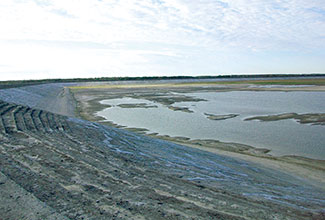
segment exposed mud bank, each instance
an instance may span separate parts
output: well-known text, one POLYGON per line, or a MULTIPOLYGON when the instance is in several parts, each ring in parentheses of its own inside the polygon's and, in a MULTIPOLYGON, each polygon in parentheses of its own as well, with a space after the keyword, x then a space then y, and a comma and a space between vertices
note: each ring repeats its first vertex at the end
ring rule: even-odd
POLYGON ((276 121, 280 120, 293 119, 297 121, 299 123, 304 124, 321 125, 325 125, 325 113, 304 114, 291 113, 285 113, 281 114, 275 115, 262 116, 258 116, 245 119, 246 120, 257 120, 266 122, 269 121, 276 121))
POLYGON ((238 116, 238 114, 233 114, 221 115, 217 115, 206 113, 204 114, 206 115, 208 119, 213 120, 224 120, 233 118, 238 116))
POLYGON ((324 192, 315 188, 300 180, 281 172, 259 166, 255 164, 182 146, 89 122, 5 102, 0 102, 1 125, 0 130, 1 143, 0 148, 0 170, 1 178, 0 191, 1 217, 8 219, 120 219, 252 219, 296 219, 323 218, 324 192))
MULTIPOLYGON (((113 99, 126 97, 144 99, 155 100, 153 93, 157 93, 157 100, 166 105, 173 104, 187 100, 186 93, 198 91, 231 91, 240 89, 247 90, 251 87, 248 85, 238 85, 207 87, 175 87, 168 87, 163 86, 152 90, 148 88, 137 87, 135 88, 130 85, 126 88, 99 88, 89 86, 83 89, 71 89, 78 103, 78 110, 81 116, 87 120, 99 122, 103 124, 129 130, 141 134, 149 136, 200 149, 219 154, 229 155, 234 157, 256 162, 261 164, 283 170, 306 180, 314 185, 325 189, 325 161, 294 156, 285 156, 279 157, 268 154, 269 149, 259 148, 238 143, 226 143, 215 140, 206 140, 202 139, 191 140, 185 137, 172 137, 149 132, 143 128, 128 128, 114 124, 95 114, 97 112, 105 109, 105 106, 99 103, 103 99, 113 99), (166 92, 174 94, 168 98, 166 92), (176 94, 182 94, 180 97, 176 94)), ((208 114, 209 120, 224 120, 238 116, 237 114, 221 115, 216 115, 208 114)), ((296 89, 303 92, 304 87, 293 88, 289 87, 288 90, 296 89)), ((280 90, 285 91, 286 87, 276 88, 280 90)), ((273 90, 274 88, 266 88, 262 87, 263 90, 269 89, 273 90)), ((309 91, 310 87, 305 87, 309 91)), ((195 101, 205 101, 199 99, 195 101)), ((255 91, 255 87, 251 90, 255 91)))
MULTIPOLYGON (((192 148, 100 124, 57 114, 38 108, 14 103, 9 97, 21 97, 25 102, 31 95, 24 100, 23 94, 16 91, 0 93, 7 101, 0 101, 0 216, 4 219, 178 219, 323 219, 325 215, 325 190, 314 186, 304 178, 274 169, 263 166, 255 161, 210 151, 192 148)), ((105 106, 98 104, 98 94, 90 92, 75 94, 76 101, 82 96, 84 102, 78 102, 80 115, 95 120, 101 120, 92 113, 105 106)), ((117 90, 115 94, 110 91, 106 94, 120 96, 117 90)), ((53 97, 44 95, 38 103, 44 99, 53 97)), ((189 141, 178 137, 177 142, 189 141)), ((209 145, 208 140, 203 145, 209 145)), ((50 92, 53 85, 48 87, 50 92)), ((33 90, 37 93, 37 86, 33 90)), ((56 99, 61 99, 59 94, 56 99)), ((314 174, 310 169, 310 174, 314 174)))

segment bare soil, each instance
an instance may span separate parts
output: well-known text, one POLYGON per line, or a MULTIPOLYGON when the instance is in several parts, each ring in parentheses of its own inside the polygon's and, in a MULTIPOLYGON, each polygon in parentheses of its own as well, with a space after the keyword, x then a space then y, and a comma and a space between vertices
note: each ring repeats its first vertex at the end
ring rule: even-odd
MULTIPOLYGON (((55 113, 55 111, 68 112, 69 104, 58 104, 73 102, 73 97, 66 94, 63 86, 54 87, 48 84, 48 94, 45 85, 19 90, 1 91, 0 97, 7 101, 0 101, 0 219, 16 219, 325 219, 325 191, 312 185, 304 180, 283 172, 240 159, 187 147, 169 142, 144 136, 112 127, 55 113), (53 112, 42 109, 41 103, 49 103, 53 103, 53 112), (36 101, 28 106, 17 103, 29 100, 36 101), (22 99, 27 90, 29 95, 22 99), (45 92, 43 96, 39 95, 41 91, 45 92), (55 100, 47 101, 50 97, 55 100)), ((76 99, 83 98, 84 102, 77 105, 87 106, 80 114, 89 117, 95 117, 88 113, 104 106, 92 106, 92 102, 98 101, 98 94, 89 91, 75 96, 76 99)), ((119 95, 117 90, 113 95, 119 95)))
MULTIPOLYGON (((294 156, 288 156, 278 157, 268 154, 269 149, 259 148, 238 143, 225 143, 214 140, 192 140, 182 137, 173 137, 156 134, 150 134, 146 129, 140 128, 126 128, 107 121, 103 118, 96 115, 95 113, 107 107, 98 103, 104 99, 111 99, 127 97, 145 99, 157 102, 168 107, 177 102, 188 101, 205 101, 200 99, 196 99, 186 96, 186 93, 198 91, 232 91, 236 90, 262 91, 271 91, 275 90, 284 91, 325 91, 323 86, 311 86, 287 87, 283 86, 279 87, 259 87, 259 85, 241 84, 219 85, 199 83, 201 84, 172 84, 155 84, 151 87, 146 85, 146 86, 127 84, 129 85, 108 85, 102 84, 99 89, 97 84, 92 84, 88 83, 86 87, 70 88, 78 104, 77 110, 82 118, 91 121, 95 121, 106 125, 129 130, 134 132, 152 137, 161 139, 203 150, 246 160, 254 162, 264 166, 271 167, 284 171, 299 178, 303 179, 311 184, 320 188, 325 189, 325 160, 317 160, 294 156), (175 94, 172 92, 182 93, 182 95, 175 94), (171 92, 174 95, 166 95, 171 92)), ((322 123, 323 118, 322 114, 306 114, 301 115, 297 118, 300 122, 317 124, 322 123)), ((212 120, 225 120, 232 117, 238 116, 234 114, 224 115, 214 115, 206 114, 212 120)), ((266 116, 268 120, 274 116, 266 116)), ((295 114, 293 115, 289 115, 291 119, 295 114)))

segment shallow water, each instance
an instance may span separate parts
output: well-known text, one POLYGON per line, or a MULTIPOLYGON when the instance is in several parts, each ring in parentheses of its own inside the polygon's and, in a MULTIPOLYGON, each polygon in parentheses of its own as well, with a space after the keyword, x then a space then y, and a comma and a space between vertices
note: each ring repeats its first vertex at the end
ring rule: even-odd
POLYGON ((228 142, 233 142, 247 144, 255 147, 271 149, 271 154, 276 155, 296 155, 319 159, 325 159, 325 126, 300 124, 293 120, 286 120, 270 122, 250 121, 244 121, 245 118, 263 115, 269 115, 292 112, 299 113, 323 113, 325 109, 325 93, 321 92, 273 92, 234 91, 230 92, 207 92, 187 93, 186 95, 204 99, 208 101, 194 102, 183 102, 174 104, 173 106, 180 107, 187 107, 195 113, 189 113, 171 110, 161 104, 142 99, 136 99, 128 98, 104 100, 103 103, 114 106, 106 109, 98 113, 98 114, 117 124, 129 127, 146 128, 151 132, 155 132, 164 135, 188 137, 192 139, 213 139, 228 142), (239 116, 231 119, 214 121, 207 118, 204 113, 220 115, 231 114, 239 114, 239 116), (150 105, 155 105, 159 108, 120 108, 117 104, 132 104, 143 103, 150 105))

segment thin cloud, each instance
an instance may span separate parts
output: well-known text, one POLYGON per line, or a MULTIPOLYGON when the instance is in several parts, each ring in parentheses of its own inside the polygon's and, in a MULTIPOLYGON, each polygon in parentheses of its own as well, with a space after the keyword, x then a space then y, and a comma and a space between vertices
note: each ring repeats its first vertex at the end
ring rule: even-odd
MULTIPOLYGON (((325 71, 325 66, 317 61, 324 57, 324 53, 320 52, 325 50, 325 5, 323 0, 205 0, 201 1, 179 0, 117 0, 105 1, 83 0, 22 0, 18 1, 6 0, 0 0, 0 40, 10 52, 18 53, 27 55, 30 44, 41 51, 55 54, 51 58, 60 60, 60 53, 64 53, 94 62, 93 70, 98 72, 109 70, 105 66, 105 60, 111 60, 110 65, 121 74, 127 74, 128 70, 135 67, 136 62, 141 63, 142 67, 137 69, 147 74, 151 71, 172 73, 186 69, 189 74, 198 72, 200 63, 202 73, 211 72, 214 68, 217 72, 240 72, 240 68, 247 70, 244 63, 258 61, 255 56, 250 54, 259 54, 263 57, 265 52, 289 61, 290 57, 286 57, 282 54, 303 54, 294 61, 300 62, 307 61, 316 67, 310 71, 321 70, 325 71), (197 65, 187 68, 184 60, 189 63, 197 62, 197 65), (318 58, 313 61, 305 54, 312 54, 318 58), (90 54, 80 57, 80 51, 90 54), (236 65, 231 65, 232 60, 236 60, 236 65), (223 60, 221 64, 213 60, 223 60), (206 62, 198 61, 203 58, 206 62), (235 59, 232 54, 237 54, 235 59), (61 48, 55 51, 55 47, 61 48), (247 61, 247 55, 251 60, 247 61)), ((92 67, 91 63, 85 64, 76 61, 66 62, 62 61, 62 66, 70 70, 75 69, 79 71, 85 69, 91 72, 92 67)), ((0 65, 6 66, 8 62, 13 69, 24 70, 13 63, 25 62, 16 60, 11 61, 7 59, 0 61, 0 65)), ((270 62, 264 61, 265 65, 262 69, 270 72, 282 70, 273 68, 270 62)), ((299 72, 299 68, 292 65, 283 69, 293 72, 299 72)), ((35 66, 25 64, 26 70, 40 71, 35 66)), ((57 68, 50 62, 45 62, 49 70, 57 68)), ((0 57, 5 57, 8 51, 0 50, 0 57)))
MULTIPOLYGON (((136 40, 150 42, 176 42, 181 44, 203 46, 208 47, 229 44, 244 48, 246 44, 250 47, 263 48, 268 47, 272 48, 276 47, 281 48, 286 47, 286 42, 293 42, 299 45, 312 46, 313 39, 320 39, 324 36, 325 30, 324 18, 325 4, 320 1, 305 2, 297 0, 283 1, 238 0, 234 1, 187 1, 183 0, 145 1, 112 1, 108 3, 104 1, 92 1, 88 0, 78 1, 51 1, 37 0, 8 4, 2 3, 1 8, 1 24, 4 34, 0 36, 5 39, 14 37, 34 39, 80 40, 99 42, 104 43, 112 41, 132 41, 136 40), (14 24, 16 31, 11 30, 14 24)), ((314 46, 319 47, 316 41, 314 46)))

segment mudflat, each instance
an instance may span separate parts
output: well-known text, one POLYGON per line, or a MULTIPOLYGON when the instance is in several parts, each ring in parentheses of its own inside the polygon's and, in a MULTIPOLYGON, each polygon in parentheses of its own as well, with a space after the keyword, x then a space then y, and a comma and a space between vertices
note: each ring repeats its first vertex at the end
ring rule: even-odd
MULTIPOLYGON (((106 95, 120 97, 124 91, 119 89, 109 90, 81 89, 73 90, 73 97, 66 89, 70 84, 50 85, 25 87, 0 91, 0 166, 0 217, 6 219, 320 219, 324 219, 325 192, 322 183, 313 185, 318 177, 314 179, 287 173, 262 165, 276 159, 223 150, 211 153, 205 145, 203 150, 197 149, 199 145, 193 144, 192 148, 155 138, 145 136, 96 122, 102 120, 92 113, 106 107, 98 102, 106 95), (75 115, 71 117, 70 104, 48 110, 48 99, 53 103, 72 103, 77 99, 77 110, 75 115), (59 112, 70 113, 65 115, 59 112)), ((313 175, 323 175, 324 171, 320 162, 316 167, 307 166, 307 160, 303 166, 313 175)), ((186 139, 179 138, 176 142, 186 142, 186 139)), ((250 147, 241 145, 242 150, 250 147)), ((283 162, 276 164, 282 168, 283 162)))
MULTIPOLYGON (((190 82, 162 83, 158 82, 142 84, 140 82, 135 84, 130 83, 124 84, 91 83, 75 86, 70 88, 78 104, 77 111, 80 116, 85 119, 116 127, 125 129, 152 137, 161 139, 215 153, 243 159, 255 162, 265 166, 272 167, 276 169, 280 169, 305 180, 318 187, 325 188, 325 161, 295 156, 273 156, 269 154, 269 149, 255 147, 238 143, 226 143, 215 140, 197 139, 193 140, 183 137, 173 137, 166 135, 161 135, 154 133, 148 133, 147 129, 139 128, 127 128, 108 121, 96 114, 96 113, 108 107, 100 101, 107 99, 119 99, 125 97, 129 97, 143 99, 166 105, 169 109, 176 111, 184 111, 190 113, 189 109, 177 108, 172 106, 175 102, 190 101, 202 101, 202 100, 187 96, 186 93, 190 93, 198 91, 214 92, 247 91, 325 91, 324 80, 312 80, 308 79, 295 81, 281 80, 241 81, 227 82, 190 82)), ((267 120, 294 119, 299 120, 300 123, 323 124, 323 114, 300 114, 293 113, 283 115, 248 118, 245 120, 267 120)), ((226 120, 237 116, 236 114, 220 115, 206 114, 210 120, 226 120)))

